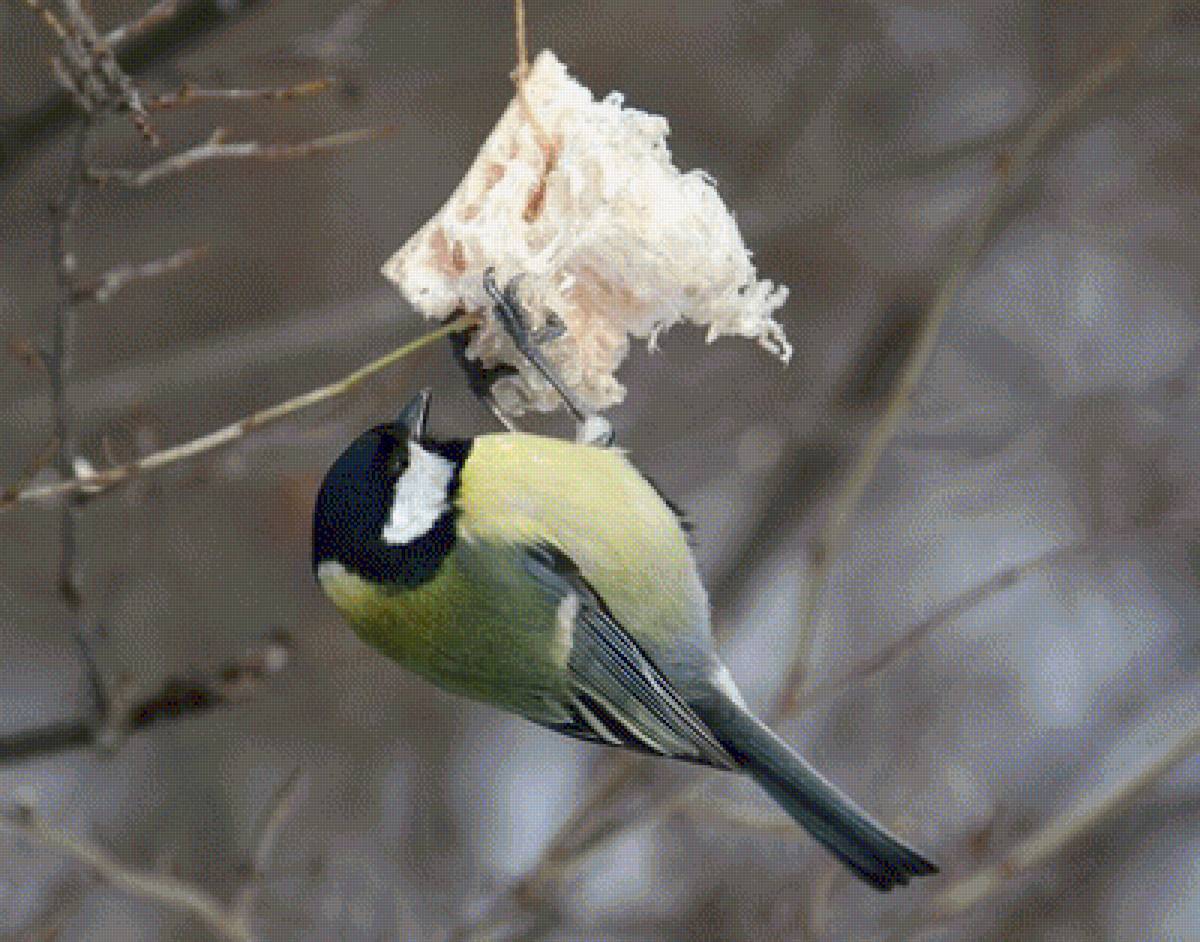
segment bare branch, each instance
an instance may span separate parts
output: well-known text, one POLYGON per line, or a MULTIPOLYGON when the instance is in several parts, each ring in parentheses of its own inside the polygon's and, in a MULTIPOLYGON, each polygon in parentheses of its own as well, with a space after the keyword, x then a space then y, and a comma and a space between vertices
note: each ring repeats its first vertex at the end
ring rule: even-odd
POLYGON ((0 498, 0 512, 23 502, 36 501, 83 493, 98 493, 127 482, 140 475, 229 445, 264 427, 305 409, 343 396, 373 376, 432 343, 472 324, 472 315, 462 315, 371 362, 336 381, 251 414, 204 436, 145 456, 125 464, 81 476, 72 471, 67 479, 54 483, 10 491, 0 498))
POLYGON ((89 281, 76 285, 73 291, 73 300, 77 302, 90 301, 103 304, 110 300, 123 289, 138 281, 150 279, 178 271, 207 257, 209 250, 208 245, 200 245, 181 250, 171 255, 135 265, 129 264, 120 265, 89 281))
POLYGON ((391 126, 350 130, 295 143, 225 142, 225 130, 215 130, 207 142, 178 153, 141 170, 114 167, 110 168, 89 168, 88 178, 99 183, 116 182, 126 186, 138 188, 147 186, 169 176, 183 172, 199 164, 212 161, 244 159, 270 161, 301 158, 380 138, 394 132, 396 128, 391 126))
POLYGON ((1069 559, 1096 552, 1125 534, 1115 532, 1105 537, 1083 540, 1054 548, 1015 565, 1002 569, 986 580, 952 598, 927 617, 909 627, 871 654, 854 663, 842 673, 819 684, 810 686, 803 695, 789 703, 792 717, 816 702, 826 701, 840 692, 877 674, 904 657, 935 633, 953 624, 961 615, 1014 586, 1034 572, 1050 568, 1069 559))
POLYGON ((968 223, 954 251, 942 283, 921 324, 913 349, 890 395, 882 416, 871 430, 856 461, 836 495, 830 512, 812 549, 813 569, 804 591, 800 629, 777 710, 785 715, 793 711, 806 683, 812 645, 832 569, 844 549, 856 509, 883 456, 908 413, 917 388, 936 345, 945 316, 971 270, 1012 190, 1021 181, 1033 160, 1055 133, 1062 129, 1086 101, 1113 82, 1126 69, 1142 41, 1157 27, 1171 9, 1171 3, 1159 3, 1134 31, 1034 118, 1009 152, 995 162, 995 181, 974 218, 968 223))
MULTIPOLYGON (((180 0, 176 13, 113 48, 130 74, 136 75, 158 71, 189 51, 201 48, 237 23, 245 21, 269 5, 270 0, 240 0, 236 4, 218 0, 180 0)), ((77 115, 71 104, 69 91, 54 91, 31 102, 24 108, 7 116, 0 146, 0 178, 6 177, 44 143, 75 123, 77 115)), ((14 0, 31 7, 29 0, 14 0)))
POLYGON ((958 915, 997 893, 1021 874, 1047 861, 1074 841, 1123 809, 1137 796, 1162 778, 1177 765, 1200 751, 1200 722, 1195 722, 1171 738, 1145 765, 1120 782, 1097 790, 1059 817, 1054 819, 1007 853, 998 861, 955 883, 941 893, 935 904, 936 918, 943 919, 958 915))
POLYGON ((199 919, 215 933, 231 942, 254 942, 255 936, 247 925, 235 916, 215 897, 201 888, 165 873, 147 871, 125 864, 103 848, 45 822, 29 808, 0 814, 0 832, 52 850, 75 861, 115 888, 133 896, 149 900, 199 919))
POLYGON ((68 37, 67 29, 60 18, 40 0, 22 0, 22 2, 39 16, 47 27, 56 34, 60 41, 66 41, 68 37))
POLYGON ((203 889, 168 875, 141 870, 125 865, 104 849, 45 823, 31 809, 22 807, 0 814, 0 831, 55 850, 83 864, 111 885, 132 895, 151 900, 199 919, 224 938, 238 942, 252 942, 256 937, 252 928, 253 909, 268 865, 279 837, 304 798, 307 780, 298 769, 288 775, 264 811, 256 832, 252 854, 247 867, 248 877, 229 907, 203 889))
POLYGON ((517 64, 512 76, 521 108, 533 131, 546 162, 541 179, 530 201, 530 207, 526 212, 527 218, 532 218, 531 211, 540 200, 545 178, 553 169, 558 159, 558 149, 534 111, 525 90, 525 85, 529 70, 525 9, 523 0, 514 0, 514 20, 516 40, 517 64))
POLYGON ((321 78, 291 85, 272 88, 239 89, 235 88, 217 89, 202 88, 190 82, 183 84, 178 91, 157 95, 149 99, 146 104, 149 111, 165 110, 202 102, 220 101, 233 102, 276 101, 288 101, 321 93, 331 88, 333 84, 332 78, 321 78))
POLYGON ((180 0, 160 0, 140 16, 108 32, 104 37, 104 41, 110 48, 114 48, 146 32, 176 15, 180 6, 180 0))
POLYGON ((530 66, 529 61, 527 43, 527 34, 525 8, 523 0, 514 0, 514 20, 517 62, 517 74, 519 82, 523 82, 527 78, 530 66))
POLYGON ((99 728, 92 717, 71 719, 0 737, 0 765, 24 761, 67 750, 90 746, 111 746, 112 739, 145 730, 162 722, 177 720, 240 702, 257 693, 267 678, 281 671, 288 663, 290 642, 286 635, 276 635, 253 647, 244 655, 207 670, 198 670, 168 678, 149 694, 132 698, 126 704, 116 704, 107 717, 107 727, 99 728))
POLYGON ((265 809, 259 821, 249 863, 247 876, 237 893, 231 908, 233 912, 244 923, 248 925, 278 840, 307 796, 308 777, 297 767, 286 777, 265 809))
POLYGON ((9 337, 6 343, 6 352, 28 370, 35 373, 48 373, 47 365, 45 356, 26 338, 14 335, 9 337))
POLYGON ((61 0, 62 13, 53 27, 61 40, 61 52, 51 60, 55 76, 85 114, 93 114, 108 111, 121 111, 129 114, 134 124, 151 143, 158 144, 159 139, 150 122, 138 89, 117 61, 110 45, 99 33, 80 0, 61 0))
POLYGON ((38 473, 53 462, 59 450, 58 438, 52 437, 35 455, 31 462, 22 472, 17 482, 0 492, 0 506, 9 501, 15 500, 19 494, 38 473))
POLYGON ((2 938, 4 942, 59 942, 63 937, 64 929, 69 921, 76 916, 80 908, 79 890, 72 888, 74 892, 70 893, 70 898, 66 900, 57 900, 51 903, 48 911, 18 933, 6 934, 2 938))
MULTIPOLYGON (((68 394, 73 371, 78 304, 72 289, 78 261, 70 242, 80 208, 92 126, 89 118, 80 124, 74 143, 63 191, 56 207, 57 217, 54 228, 54 250, 55 270, 62 299, 55 311, 47 363, 51 387, 54 417, 55 465, 62 476, 73 476, 76 472, 76 441, 74 417, 68 394)), ((73 637, 83 661, 88 685, 88 702, 93 718, 105 716, 108 706, 108 696, 103 676, 93 650, 84 614, 78 545, 79 505, 73 498, 63 504, 60 523, 60 547, 57 583, 59 594, 67 610, 73 637)))
POLYGON ((490 936, 491 932, 524 910, 536 910, 541 903, 546 886, 561 877, 564 870, 596 844, 606 840, 613 832, 625 833, 629 819, 612 822, 608 828, 596 829, 595 824, 617 801, 626 789, 645 768, 644 758, 628 754, 619 754, 603 781, 577 806, 543 849, 535 863, 493 899, 478 917, 461 923, 449 933, 447 942, 465 942, 490 936))

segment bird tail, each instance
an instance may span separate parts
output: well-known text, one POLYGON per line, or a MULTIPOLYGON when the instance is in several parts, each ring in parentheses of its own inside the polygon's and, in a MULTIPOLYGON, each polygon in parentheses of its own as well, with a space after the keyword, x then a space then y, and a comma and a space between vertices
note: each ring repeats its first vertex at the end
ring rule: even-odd
POLYGON ((693 704, 702 719, 747 774, 751 775, 793 819, 860 878, 882 892, 907 883, 911 877, 936 873, 938 868, 914 849, 886 831, 814 769, 788 745, 741 706, 719 693, 709 702, 693 704))

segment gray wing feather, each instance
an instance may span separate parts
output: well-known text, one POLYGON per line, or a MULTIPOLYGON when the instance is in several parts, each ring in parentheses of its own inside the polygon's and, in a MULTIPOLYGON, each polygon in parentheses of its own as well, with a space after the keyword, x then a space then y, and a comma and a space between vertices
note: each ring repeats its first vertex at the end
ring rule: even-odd
POLYGON ((557 548, 541 545, 526 550, 526 568, 533 578, 559 600, 573 595, 578 600, 568 661, 573 686, 565 720, 552 725, 556 730, 585 740, 609 744, 725 768, 735 767, 734 761, 706 725, 614 616, 569 558, 557 548))

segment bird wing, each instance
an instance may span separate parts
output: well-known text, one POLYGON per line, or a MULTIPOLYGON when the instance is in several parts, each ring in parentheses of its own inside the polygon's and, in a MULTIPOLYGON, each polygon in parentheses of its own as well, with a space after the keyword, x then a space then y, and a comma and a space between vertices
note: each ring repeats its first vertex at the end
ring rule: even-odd
POLYGON ((564 719, 545 724, 576 738, 732 769, 736 764, 705 724, 612 613, 565 553, 553 546, 541 544, 526 549, 525 566, 530 575, 556 598, 563 631, 569 632, 570 648, 567 663, 571 684, 564 719))

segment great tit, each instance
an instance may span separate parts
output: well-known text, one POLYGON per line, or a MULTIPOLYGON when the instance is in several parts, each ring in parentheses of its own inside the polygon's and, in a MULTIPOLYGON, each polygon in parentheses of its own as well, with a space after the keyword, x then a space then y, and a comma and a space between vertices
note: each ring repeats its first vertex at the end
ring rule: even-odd
POLYGON ((495 705, 570 737, 749 774, 799 823, 861 879, 883 891, 938 868, 874 821, 748 711, 730 675, 713 653, 707 597, 681 520, 652 484, 616 449, 521 433, 486 434, 467 440, 437 440, 426 433, 429 391, 418 394, 393 423, 377 425, 361 435, 340 455, 323 480, 315 505, 312 561, 319 585, 359 635, 388 656, 443 688, 495 705))

